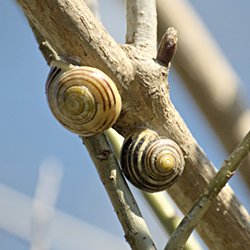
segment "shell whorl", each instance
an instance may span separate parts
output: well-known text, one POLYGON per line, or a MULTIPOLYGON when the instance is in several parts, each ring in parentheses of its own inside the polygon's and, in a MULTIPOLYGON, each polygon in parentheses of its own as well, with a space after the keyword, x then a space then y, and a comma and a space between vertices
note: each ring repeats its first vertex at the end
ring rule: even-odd
POLYGON ((185 161, 181 149, 174 141, 160 136, 154 131, 147 129, 138 129, 126 137, 123 145, 121 155, 121 167, 127 179, 138 188, 148 192, 156 192, 164 190, 174 184, 176 180, 183 172, 185 161))
POLYGON ((71 65, 67 67, 60 63, 58 64, 54 63, 48 76, 46 84, 46 89, 47 99, 51 110, 56 119, 66 128, 72 132, 84 136, 90 136, 104 131, 112 126, 116 122, 121 110, 121 98, 116 86, 108 76, 98 69, 84 66, 75 66, 71 65))

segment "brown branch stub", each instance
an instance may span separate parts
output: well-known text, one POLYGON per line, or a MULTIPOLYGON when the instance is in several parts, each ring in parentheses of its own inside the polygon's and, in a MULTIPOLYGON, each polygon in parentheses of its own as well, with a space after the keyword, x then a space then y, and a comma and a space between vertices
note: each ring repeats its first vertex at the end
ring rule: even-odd
POLYGON ((156 59, 165 66, 168 67, 176 51, 177 47, 178 38, 176 29, 172 27, 169 27, 163 36, 159 45, 157 56, 157 58, 156 59))

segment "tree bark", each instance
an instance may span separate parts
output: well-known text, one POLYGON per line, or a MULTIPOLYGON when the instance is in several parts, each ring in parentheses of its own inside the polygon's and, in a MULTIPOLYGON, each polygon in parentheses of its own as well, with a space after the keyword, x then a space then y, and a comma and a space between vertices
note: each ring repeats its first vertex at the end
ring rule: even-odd
POLYGON ((92 159, 95 164, 98 174, 108 194, 117 216, 122 226, 125 233, 125 238, 128 243, 133 250, 139 250, 143 249, 148 250, 157 250, 146 224, 143 218, 136 202, 124 178, 119 170, 119 165, 111 149, 107 139, 104 134, 100 134, 91 137, 83 138, 82 139, 92 159))
MULTIPOLYGON (((82 64, 99 68, 110 76, 116 84, 122 97, 123 109, 119 119, 115 127, 121 134, 125 135, 135 127, 142 126, 152 129, 176 141, 182 149, 185 156, 185 169, 183 175, 175 185, 168 189, 169 194, 185 214, 216 173, 215 169, 195 140, 171 102, 169 96, 169 86, 167 82, 167 69, 157 63, 152 59, 144 58, 140 50, 132 46, 126 45, 119 47, 102 26, 94 17, 83 2, 76 0, 18 0, 22 7, 25 14, 42 34, 52 45, 60 55, 78 58, 82 64)), ((250 249, 250 229, 248 213, 235 197, 231 189, 228 185, 222 191, 199 225, 198 230, 204 240, 211 249, 242 249, 242 245, 250 249)))

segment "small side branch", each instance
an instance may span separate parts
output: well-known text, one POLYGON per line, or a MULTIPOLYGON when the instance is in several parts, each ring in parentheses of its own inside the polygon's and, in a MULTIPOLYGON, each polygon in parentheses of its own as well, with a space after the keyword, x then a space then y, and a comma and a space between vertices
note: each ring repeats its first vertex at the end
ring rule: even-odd
POLYGON ((231 155, 228 160, 225 161, 220 170, 212 181, 207 188, 200 197, 195 203, 189 212, 184 218, 176 230, 172 235, 169 240, 166 246, 165 250, 183 249, 185 244, 188 239, 190 235, 212 203, 216 197, 232 176, 243 161, 247 156, 250 151, 250 130, 242 141, 236 148, 231 155))
POLYGON ((159 62, 167 67, 169 67, 169 65, 176 51, 177 47, 178 38, 176 29, 172 28, 174 27, 169 27, 165 33, 164 34, 159 45, 157 56, 157 58, 156 58, 159 62))
POLYGON ((104 134, 100 134, 95 136, 86 138, 82 138, 87 149, 95 165, 100 178, 108 194, 116 213, 123 228, 125 233, 125 237, 129 244, 132 249, 139 250, 143 249, 152 250, 156 249, 146 224, 142 217, 141 213, 134 198, 123 177, 120 172, 119 166, 114 156, 107 140, 104 134))
POLYGON ((155 58, 156 54, 157 34, 156 29, 157 25, 156 12, 156 7, 155 0, 127 0, 126 3, 127 17, 126 15, 127 21, 127 26, 126 43, 131 44, 143 51, 145 57, 145 54, 151 58, 155 58))
POLYGON ((39 44, 39 48, 48 65, 49 65, 52 60, 58 60, 59 58, 57 54, 48 41, 46 41, 39 31, 33 24, 29 18, 27 15, 27 17, 28 21, 31 28, 38 44, 39 44))

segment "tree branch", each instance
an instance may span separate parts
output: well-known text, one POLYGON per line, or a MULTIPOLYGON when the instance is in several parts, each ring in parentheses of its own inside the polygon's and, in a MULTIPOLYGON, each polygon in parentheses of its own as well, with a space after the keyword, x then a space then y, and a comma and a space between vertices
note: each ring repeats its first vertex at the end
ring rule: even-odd
MULTIPOLYGON (((168 235, 171 235, 174 231, 179 223, 180 219, 175 212, 174 209, 170 203, 167 199, 166 194, 162 193, 164 192, 152 193, 142 192, 141 193, 148 203, 168 235)), ((120 155, 122 146, 124 139, 121 135, 118 134, 115 130, 111 129, 110 129, 106 131, 105 130, 105 134, 110 143, 112 149, 116 158, 116 159, 120 159, 120 155)), ((195 249, 196 250, 200 250, 201 248, 197 241, 194 238, 190 237, 189 242, 188 240, 187 244, 184 249, 187 250, 195 249)))
MULTIPOLYGON (((165 195, 161 192, 162 193, 157 193, 157 195, 150 193, 143 192, 143 195, 153 210, 159 221, 165 230, 168 234, 169 235, 171 235, 177 227, 180 221, 179 217, 165 195)), ((185 250, 201 250, 202 248, 198 241, 193 237, 191 235, 183 249, 185 250)))
MULTIPOLYGON (((169 99, 169 88, 166 81, 167 69, 152 60, 147 60, 138 58, 139 51, 133 46, 125 45, 122 50, 108 34, 103 27, 92 15, 84 3, 76 0, 55 0, 51 1, 45 0, 18 0, 27 16, 42 34, 49 41, 59 54, 78 57, 81 63, 99 68, 111 77, 116 84, 122 97, 123 109, 115 127, 119 133, 125 136, 136 127, 147 127, 154 130, 159 134, 169 137, 179 144, 185 156, 185 168, 183 175, 175 185, 167 190, 183 213, 187 213, 193 203, 211 180, 215 174, 215 169, 195 140, 169 99)), ((220 194, 198 227, 200 234, 211 249, 229 249, 233 242, 240 242, 250 248, 250 235, 249 216, 238 201, 229 187, 225 187, 220 194), (222 213, 227 210, 227 217, 222 213), (229 201, 232 205, 228 208, 229 201)))
MULTIPOLYGON (((183 249, 185 244, 192 232, 200 221, 201 219, 209 208, 216 197, 229 180, 234 174, 237 169, 243 161, 248 155, 250 151, 250 130, 248 133, 239 145, 235 149, 228 159, 225 161, 220 170, 215 177, 202 194, 185 217, 183 219, 180 224, 176 230, 171 236, 166 246, 165 250, 183 249)), ((235 250, 235 246, 242 247, 242 244, 236 243, 230 247, 235 250)), ((223 212, 226 213, 226 211, 223 212)))
MULTIPOLYGON (((163 34, 168 26, 174 26, 178 31, 179 37, 178 52, 175 57, 173 65, 177 70, 183 81, 192 95, 221 141, 228 153, 231 153, 232 151, 249 129, 250 119, 250 113, 239 89, 239 81, 238 77, 221 52, 207 30, 202 24, 202 21, 193 10, 186 0, 169 1, 161 0, 157 0, 158 24, 158 33, 159 39, 163 34)), ((250 156, 243 166, 239 170, 250 190, 250 156)))
POLYGON ((100 178, 108 194, 117 215, 125 233, 125 237, 129 244, 132 249, 138 250, 145 249, 152 250, 156 249, 154 244, 152 240, 146 224, 143 218, 135 200, 122 175, 121 174, 119 166, 114 156, 106 138, 104 134, 100 134, 92 137, 82 138, 83 141, 95 165, 98 172, 100 178))
POLYGON ((156 16, 156 9, 155 0, 127 0, 126 3, 127 26, 126 43, 128 44, 132 44, 143 52, 144 57, 148 56, 150 58, 155 58, 156 54, 157 40, 156 23, 157 25, 156 16))

